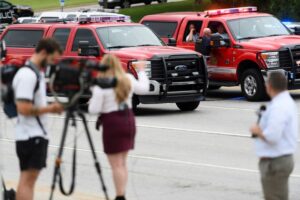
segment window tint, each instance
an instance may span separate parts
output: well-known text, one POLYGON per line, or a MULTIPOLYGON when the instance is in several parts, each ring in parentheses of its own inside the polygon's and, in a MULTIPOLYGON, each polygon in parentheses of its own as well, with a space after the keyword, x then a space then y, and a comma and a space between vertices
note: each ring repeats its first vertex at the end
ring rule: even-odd
POLYGON ((226 30, 224 25, 223 24, 223 23, 216 21, 211 21, 210 23, 209 21, 208 28, 210 28, 213 34, 214 33, 218 33, 218 29, 221 27, 223 27, 224 32, 226 33, 226 30))
POLYGON ((66 18, 72 20, 76 20, 77 18, 78 17, 74 14, 69 14, 69 16, 68 14, 66 18))
POLYGON ((8 47, 14 47, 31 48, 35 48, 35 47, 39 41, 40 40, 42 39, 44 32, 43 30, 9 30, 4 37, 5 42, 8 47))
POLYGON ((65 50, 67 43, 70 33, 70 29, 66 28, 57 28, 53 34, 53 38, 56 39, 56 40, 60 45, 63 50, 65 50))
POLYGON ((190 30, 190 26, 193 25, 194 25, 196 33, 195 31, 195 34, 200 34, 201 29, 202 27, 202 23, 204 22, 200 21, 189 21, 187 24, 185 31, 185 32, 184 36, 183 41, 186 41, 188 34, 189 36, 190 30))
POLYGON ((46 21, 49 20, 47 21, 55 20, 59 20, 59 17, 42 17, 41 16, 40 21, 44 21, 42 20, 46 21))
POLYGON ((80 41, 88 41, 91 47, 92 46, 98 46, 96 39, 94 36, 92 31, 88 29, 78 29, 76 33, 72 48, 72 51, 77 51, 78 49, 78 45, 80 41))
POLYGON ((158 36, 162 37, 166 37, 170 38, 173 37, 174 34, 176 30, 177 26, 177 22, 162 22, 148 21, 144 21, 143 24, 147 26, 155 32, 158 36))

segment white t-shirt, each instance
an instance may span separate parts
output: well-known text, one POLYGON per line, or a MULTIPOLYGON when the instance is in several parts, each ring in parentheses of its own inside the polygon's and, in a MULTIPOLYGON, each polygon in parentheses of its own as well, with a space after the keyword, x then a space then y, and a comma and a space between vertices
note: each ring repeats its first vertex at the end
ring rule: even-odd
MULTIPOLYGON (((23 67, 18 71, 13 80, 13 87, 15 95, 15 100, 25 100, 33 102, 35 107, 43 107, 47 106, 46 87, 44 72, 40 72, 40 76, 39 87, 35 94, 34 92, 37 82, 37 76, 33 70, 27 67, 23 67)), ((18 113, 18 119, 16 127, 16 141, 25 141, 31 138, 36 137, 42 137, 48 139, 43 130, 39 124, 35 116, 24 116, 18 113)), ((47 116, 42 114, 39 118, 45 130, 47 130, 47 126, 46 121, 47 116)))
MULTIPOLYGON (((114 89, 103 89, 98 86, 94 86, 92 89, 92 97, 90 100, 89 109, 89 113, 93 114, 108 113, 112 112, 120 110, 119 109, 119 105, 116 99, 116 97, 114 89)), ((133 75, 129 74, 128 73, 128 78, 130 79, 132 87, 131 91, 128 98, 125 103, 127 104, 129 108, 132 108, 132 99, 133 93, 141 95, 146 93, 149 92, 150 83, 148 78, 145 72, 144 73, 143 71, 138 73, 138 75, 139 79, 137 80, 133 75)))

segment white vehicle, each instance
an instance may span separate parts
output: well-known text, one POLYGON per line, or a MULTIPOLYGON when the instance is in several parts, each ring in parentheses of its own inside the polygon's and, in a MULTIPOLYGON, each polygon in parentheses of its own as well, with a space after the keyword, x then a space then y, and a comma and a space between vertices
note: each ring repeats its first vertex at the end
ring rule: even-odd
POLYGON ((86 17, 101 17, 105 16, 109 17, 113 16, 120 17, 125 17, 126 21, 125 19, 126 22, 131 22, 131 21, 130 17, 122 14, 105 12, 96 11, 92 11, 84 12, 79 11, 77 12, 44 12, 38 17, 38 21, 48 20, 52 20, 67 19, 72 21, 76 21, 79 19, 77 18, 86 17))
POLYGON ((36 17, 19 17, 18 20, 19 23, 24 24, 33 23, 37 23, 38 22, 38 18, 36 17))
POLYGON ((122 14, 106 12, 94 11, 79 11, 77 12, 42 12, 39 16, 35 17, 22 17, 18 19, 19 23, 37 23, 39 22, 61 20, 65 19, 69 21, 76 21, 80 18, 85 17, 91 17, 91 18, 107 16, 108 17, 124 17, 125 20, 123 21, 127 22, 131 22, 131 18, 128 16, 122 14))

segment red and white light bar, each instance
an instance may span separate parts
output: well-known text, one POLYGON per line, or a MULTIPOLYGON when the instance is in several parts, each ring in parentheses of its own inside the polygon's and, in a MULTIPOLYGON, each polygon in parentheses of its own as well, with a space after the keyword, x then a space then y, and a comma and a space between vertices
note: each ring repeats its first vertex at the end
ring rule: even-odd
POLYGON ((130 22, 131 20, 129 16, 97 16, 93 17, 94 16, 90 17, 79 17, 78 21, 80 22, 78 23, 93 23, 110 22, 130 22))
POLYGON ((214 16, 227 14, 244 13, 253 12, 257 12, 257 7, 237 7, 239 8, 235 8, 221 9, 205 11, 206 15, 209 16, 214 16))

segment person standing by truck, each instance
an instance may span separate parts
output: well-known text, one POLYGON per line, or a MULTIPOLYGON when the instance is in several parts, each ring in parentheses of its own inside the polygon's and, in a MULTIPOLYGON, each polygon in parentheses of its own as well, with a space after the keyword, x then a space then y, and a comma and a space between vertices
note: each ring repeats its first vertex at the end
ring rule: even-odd
POLYGON ((106 154, 112 169, 113 176, 116 192, 116 200, 125 200, 126 185, 128 177, 127 163, 128 151, 134 149, 134 143, 136 131, 135 118, 132 109, 132 99, 133 93, 140 94, 147 93, 149 90, 149 80, 144 70, 143 62, 135 67, 138 72, 138 81, 133 75, 125 73, 118 58, 112 55, 106 54, 101 63, 109 68, 107 72, 99 74, 100 77, 115 77, 117 80, 117 86, 113 89, 102 89, 96 85, 92 89, 92 95, 89 106, 89 113, 94 114, 100 114, 97 125, 102 124, 103 130, 103 141, 104 151, 106 154))
POLYGON ((293 154, 296 152, 298 135, 298 121, 297 106, 286 89, 288 84, 284 72, 276 71, 270 73, 266 85, 266 90, 272 100, 266 110, 262 113, 260 123, 252 126, 250 130, 255 138, 256 152, 260 159, 259 163, 259 167, 261 175, 261 180, 263 188, 264 196, 266 200, 288 200, 288 183, 289 177, 293 170, 294 166, 293 154))
POLYGON ((21 173, 17 191, 16 200, 33 200, 34 192, 34 186, 42 168, 46 167, 47 150, 48 146, 47 118, 46 113, 60 113, 64 110, 62 104, 54 103, 47 106, 46 91, 46 85, 43 71, 47 64, 52 64, 60 55, 62 53, 59 45, 55 40, 49 38, 47 39, 42 39, 36 46, 35 52, 22 68, 18 71, 13 80, 13 85, 18 115, 18 122, 16 126, 16 149, 19 160, 21 173))
POLYGON ((205 28, 203 32, 204 34, 202 38, 202 40, 200 48, 200 53, 205 56, 209 56, 211 51, 211 29, 207 28, 205 28))

